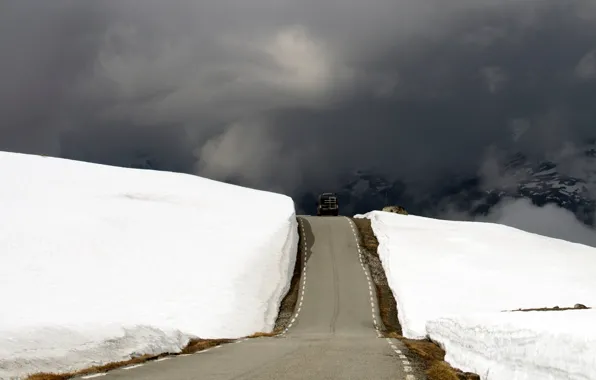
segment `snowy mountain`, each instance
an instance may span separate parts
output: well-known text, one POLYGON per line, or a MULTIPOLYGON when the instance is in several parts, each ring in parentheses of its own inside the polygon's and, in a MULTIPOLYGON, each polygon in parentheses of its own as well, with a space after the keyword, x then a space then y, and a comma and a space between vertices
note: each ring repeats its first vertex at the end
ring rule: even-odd
MULTIPOLYGON (((517 153, 509 156, 499 163, 498 178, 487 179, 481 174, 464 177, 454 177, 424 192, 411 190, 411 186, 399 180, 392 181, 383 176, 370 171, 355 171, 342 187, 337 191, 345 214, 363 213, 380 208, 388 204, 400 204, 413 214, 435 217, 450 212, 455 212, 473 217, 489 213, 492 208, 506 198, 527 198, 537 205, 555 204, 573 212, 579 220, 588 225, 593 225, 596 208, 596 141, 590 141, 586 146, 570 148, 551 160, 536 162, 521 153, 517 153)), ((306 195, 302 199, 306 208, 310 207, 310 202, 314 202, 314 195, 306 195)))
POLYGON ((596 174, 595 158, 594 154, 595 150, 591 148, 580 155, 573 155, 573 161, 568 157, 558 162, 546 161, 534 165, 523 155, 516 155, 507 168, 507 173, 518 179, 515 186, 490 189, 490 193, 500 199, 504 197, 525 198, 531 199, 533 203, 539 206, 552 203, 571 211, 582 221, 587 224, 592 224, 596 207, 596 195, 593 181, 596 174), (581 167, 586 169, 592 166, 592 170, 582 171, 574 170, 573 166, 576 168, 581 167))

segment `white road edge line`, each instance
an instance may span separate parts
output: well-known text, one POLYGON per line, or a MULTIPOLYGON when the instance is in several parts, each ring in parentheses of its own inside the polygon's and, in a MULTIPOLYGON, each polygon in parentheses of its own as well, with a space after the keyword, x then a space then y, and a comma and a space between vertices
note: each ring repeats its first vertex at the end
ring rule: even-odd
POLYGON ((104 372, 105 373, 101 373, 93 374, 80 377, 83 379, 89 379, 98 377, 105 376, 108 374, 104 372))
POLYGON ((302 283, 300 287, 300 304, 291 321, 285 329, 278 335, 284 336, 289 330, 293 325, 299 316, 300 312, 302 308, 306 285, 307 258, 308 244, 305 231, 304 223, 303 219, 298 217, 297 219, 302 233, 303 243, 303 250, 302 271, 301 275, 302 279, 302 283))
POLYGON ((135 365, 130 366, 126 367, 123 367, 122 370, 128 370, 140 367, 141 367, 145 364, 137 364, 135 365))
MULTIPOLYGON (((365 275, 366 276, 370 292, 370 298, 372 310, 372 315, 375 328, 378 337, 381 338, 382 334, 376 321, 375 310, 375 299, 372 293, 371 277, 366 269, 364 264, 363 251, 360 245, 359 237, 355 229, 355 224, 350 218, 346 217, 351 227, 356 243, 360 262, 365 275)), ((386 338, 387 341, 391 348, 401 357, 403 356, 405 360, 402 360, 402 364, 406 373, 408 373, 406 376, 406 380, 415 380, 415 376, 411 374, 412 370, 410 363, 407 359, 402 353, 394 344, 390 338, 386 338)))

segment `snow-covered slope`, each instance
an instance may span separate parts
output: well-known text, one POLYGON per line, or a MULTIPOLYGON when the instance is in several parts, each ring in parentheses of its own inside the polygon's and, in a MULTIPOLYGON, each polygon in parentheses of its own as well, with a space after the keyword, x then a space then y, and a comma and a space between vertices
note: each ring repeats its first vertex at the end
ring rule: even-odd
POLYGON ((283 195, 243 188, 190 175, 106 166, 47 157, 0 152, 0 379, 35 371, 65 371, 116 360, 128 359, 130 355, 180 350, 191 336, 206 338, 234 338, 272 329, 281 300, 287 291, 294 265, 298 237, 293 200, 283 195))
POLYGON ((378 251, 398 306, 399 318, 405 337, 420 338, 429 335, 446 347, 447 358, 454 366, 494 380, 547 378, 552 379, 596 379, 593 350, 581 350, 590 342, 596 342, 596 330, 588 320, 596 321, 596 312, 589 310, 526 313, 522 312, 506 313, 502 311, 522 308, 559 307, 572 307, 577 303, 596 307, 596 248, 533 234, 510 227, 489 223, 449 221, 375 211, 358 217, 369 217, 379 242, 378 251), (541 369, 551 377, 535 377, 534 366, 545 366, 541 369), (557 355, 576 355, 564 366, 557 355), (509 366, 509 372, 497 367, 502 365, 509 366), (577 324, 566 329, 560 325, 577 324), (543 336, 544 332, 550 329, 550 336, 543 336), (577 333, 580 325, 584 333, 577 333), (585 377, 575 377, 578 372, 585 377))

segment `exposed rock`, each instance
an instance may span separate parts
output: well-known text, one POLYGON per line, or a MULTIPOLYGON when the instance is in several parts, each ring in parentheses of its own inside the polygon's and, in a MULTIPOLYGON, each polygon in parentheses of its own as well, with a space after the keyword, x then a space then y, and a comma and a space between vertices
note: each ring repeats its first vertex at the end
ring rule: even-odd
POLYGON ((402 206, 394 205, 392 206, 387 206, 383 207, 382 211, 387 212, 397 213, 399 214, 408 215, 408 213, 402 206))

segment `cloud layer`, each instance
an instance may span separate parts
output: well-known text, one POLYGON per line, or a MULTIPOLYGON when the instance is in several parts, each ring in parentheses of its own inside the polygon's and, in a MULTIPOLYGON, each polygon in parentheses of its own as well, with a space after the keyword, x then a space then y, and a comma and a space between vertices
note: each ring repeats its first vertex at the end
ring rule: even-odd
POLYGON ((596 115, 596 0, 555 1, 439 0, 304 1, 238 0, 204 1, 115 0, 102 2, 13 0, 2 4, 0 43, 0 149, 51 154, 125 166, 142 156, 150 156, 165 169, 192 172, 220 179, 237 180, 252 186, 293 193, 305 187, 332 186, 344 172, 365 167, 427 187, 444 176, 478 171, 488 148, 522 150, 537 156, 559 153, 566 142, 575 143, 594 134, 596 115))
POLYGON ((596 247, 596 232, 578 221, 573 213, 567 210, 560 208, 555 205, 549 204, 539 208, 531 204, 530 200, 522 199, 517 200, 510 200, 498 205, 487 217, 479 218, 476 221, 481 221, 497 223, 506 225, 541 235, 565 240, 596 247))

